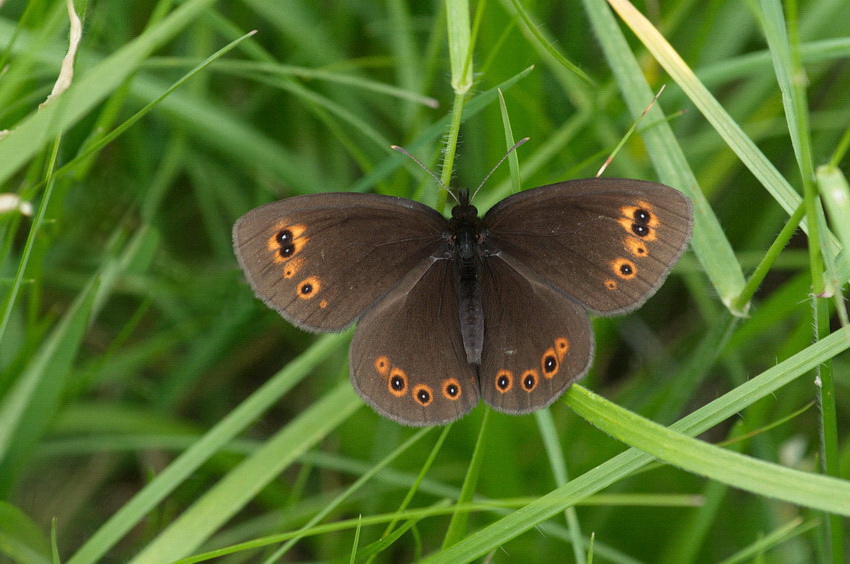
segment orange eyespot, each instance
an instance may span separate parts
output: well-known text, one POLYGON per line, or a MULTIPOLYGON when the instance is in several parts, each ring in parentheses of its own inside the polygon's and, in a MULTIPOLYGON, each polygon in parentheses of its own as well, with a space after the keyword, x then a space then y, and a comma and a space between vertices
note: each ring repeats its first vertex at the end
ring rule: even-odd
POLYGON ((555 338, 555 348, 559 361, 563 360, 568 352, 570 347, 569 340, 563 337, 555 338))
POLYGON ((275 262, 280 263, 285 262, 300 251, 310 239, 302 236, 306 230, 306 226, 298 224, 294 225, 288 225, 283 221, 276 223, 271 235, 267 240, 267 249, 272 252, 275 262))
POLYGON ((560 366, 559 358, 556 355, 555 348, 550 348, 541 356, 541 369, 544 377, 548 379, 552 378, 558 373, 560 366))
POLYGON ((321 288, 321 283, 319 277, 311 276, 299 283, 297 290, 299 297, 303 299, 311 299, 319 293, 321 288))
POLYGON ((521 386, 526 392, 530 392, 534 390, 537 386, 539 379, 538 375, 536 370, 528 370, 523 373, 521 380, 521 386))
POLYGON ((460 398, 462 394, 462 390, 460 384, 458 380, 454 378, 449 378, 443 381, 442 388, 443 396, 447 399, 452 401, 456 401, 460 398))
POLYGON ((660 223, 657 216, 654 211, 654 207, 650 203, 640 200, 635 203, 635 209, 631 211, 631 217, 637 222, 644 223, 654 228, 657 227, 660 223))
POLYGON ((423 384, 419 384, 413 387, 413 396, 417 403, 423 406, 428 406, 433 400, 433 393, 430 387, 423 384))
POLYGON ((630 205, 624 205, 619 210, 622 216, 632 221, 653 227, 657 227, 659 223, 657 216, 654 212, 654 207, 646 201, 640 200, 630 205))
POLYGON ((408 385, 408 381, 406 373, 402 370, 397 368, 392 368, 387 382, 390 393, 397 397, 401 397, 405 395, 408 385))
POLYGON ((495 385, 497 390, 501 393, 505 393, 511 390, 513 385, 513 374, 509 371, 504 369, 497 372, 495 379, 495 385))
POLYGON ((626 237, 624 241, 624 246, 633 256, 638 257, 644 257, 648 255, 648 251, 646 246, 643 242, 643 240, 633 237, 626 237))
POLYGON ((618 258, 610 263, 612 270, 615 274, 615 275, 624 280, 630 280, 637 276, 637 266, 632 262, 623 258, 618 258))
POLYGON ((604 284, 607 289, 613 291, 617 290, 618 286, 616 281, 611 279, 607 279, 604 284))
POLYGON ((389 374, 390 366, 389 360, 387 356, 379 356, 374 363, 374 367, 377 372, 381 375, 385 377, 389 374))
POLYGON ((299 258, 297 258, 287 261, 283 271, 283 278, 288 279, 293 278, 298 272, 303 264, 303 260, 299 258))

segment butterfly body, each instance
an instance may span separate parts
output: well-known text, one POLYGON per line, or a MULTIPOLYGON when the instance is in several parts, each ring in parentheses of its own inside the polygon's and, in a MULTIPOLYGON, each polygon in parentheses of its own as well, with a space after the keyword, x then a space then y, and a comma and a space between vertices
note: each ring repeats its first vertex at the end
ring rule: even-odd
POLYGON ((452 217, 448 224, 447 238, 449 245, 447 259, 455 262, 460 293, 458 307, 460 316, 462 338, 468 364, 480 365, 484 334, 484 317, 481 299, 480 272, 481 268, 479 243, 481 222, 476 208, 470 204, 468 191, 464 189, 458 193, 459 203, 452 209, 452 217))
POLYGON ((604 315, 624 313, 641 305, 659 286, 686 247, 691 231, 691 203, 676 190, 656 183, 617 179, 575 180, 528 190, 504 199, 480 217, 463 191, 450 219, 415 201, 387 196, 345 193, 298 196, 263 206, 243 216, 234 227, 234 248, 254 292, 291 323, 311 331, 339 331, 359 319, 350 354, 350 373, 355 390, 379 413, 407 425, 441 424, 457 419, 475 406, 481 397, 496 410, 519 415, 547 406, 587 372, 593 356, 593 338, 587 311, 604 315))

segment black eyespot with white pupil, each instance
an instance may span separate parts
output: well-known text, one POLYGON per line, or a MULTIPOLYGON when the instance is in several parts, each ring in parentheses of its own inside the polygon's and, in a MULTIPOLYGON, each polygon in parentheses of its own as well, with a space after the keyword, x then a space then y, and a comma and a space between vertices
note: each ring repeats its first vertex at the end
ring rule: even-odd
POLYGON ((406 386, 405 379, 398 375, 396 375, 391 377, 390 381, 390 385, 393 390, 400 392, 404 390, 406 386))
POLYGON ((548 373, 554 371, 557 367, 557 359, 553 356, 549 355, 544 358, 544 370, 548 373))
POLYGON ((620 272, 625 276, 630 276, 633 272, 631 265, 627 263, 624 263, 620 265, 620 272))
POLYGON ((523 379, 523 386, 528 392, 535 387, 536 381, 535 377, 531 374, 527 374, 523 379))
POLYGON ((305 295, 309 295, 313 290, 313 285, 309 283, 306 283, 301 286, 301 293, 305 295))
POLYGON ((639 237, 645 237, 650 234, 650 229, 648 225, 651 219, 651 214, 645 209, 637 208, 632 215, 635 221, 631 226, 632 232, 639 237))
POLYGON ((292 231, 288 229, 282 229, 277 234, 275 238, 276 242, 280 245, 279 253, 282 258, 287 258, 293 254, 295 250, 295 246, 293 242, 294 237, 292 231))
POLYGON ((417 391, 416 396, 418 400, 421 404, 426 405, 431 402, 431 396, 428 390, 424 389, 425 388, 421 388, 417 391))
POLYGON ((459 386, 453 382, 449 382, 445 387, 445 393, 450 397, 454 398, 459 394, 460 390, 459 386))
POLYGON ((651 218, 651 214, 646 210, 639 208, 634 212, 633 216, 636 222, 644 224, 648 224, 651 218))
POLYGON ((648 226, 636 223, 633 223, 631 227, 633 233, 639 237, 645 237, 649 234, 650 230, 648 226))

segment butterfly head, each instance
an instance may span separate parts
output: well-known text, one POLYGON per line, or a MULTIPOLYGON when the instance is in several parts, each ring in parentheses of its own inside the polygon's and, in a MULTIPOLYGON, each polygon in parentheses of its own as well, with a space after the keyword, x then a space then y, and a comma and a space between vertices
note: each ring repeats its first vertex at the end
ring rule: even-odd
POLYGON ((452 222, 457 225, 476 225, 478 218, 478 209, 470 203, 469 190, 465 188, 459 190, 457 194, 457 204, 452 210, 452 222))

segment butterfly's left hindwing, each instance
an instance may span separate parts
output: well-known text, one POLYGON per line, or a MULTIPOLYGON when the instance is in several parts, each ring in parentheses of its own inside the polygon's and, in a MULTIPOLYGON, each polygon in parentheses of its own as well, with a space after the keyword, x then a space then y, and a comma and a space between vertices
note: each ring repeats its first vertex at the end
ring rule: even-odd
POLYGON ((313 331, 338 331, 349 325, 423 260, 445 245, 444 234, 448 227, 447 221, 433 209, 410 200, 373 194, 330 193, 294 197, 265 205, 246 214, 234 226, 233 234, 235 254, 257 296, 296 326, 313 331))
POLYGON ((350 373, 353 385, 360 396, 379 413, 402 424, 417 426, 444 424, 459 418, 473 408, 479 402, 479 390, 475 369, 468 363, 461 335, 458 311, 458 282, 452 262, 442 257, 431 257, 421 262, 386 296, 360 320, 351 346, 350 373))
POLYGON ((490 253, 503 253, 522 263, 535 273, 591 311, 605 315, 621 314, 638 308, 658 289, 687 246, 692 231, 692 207, 690 201, 677 190, 658 183, 628 179, 593 178, 569 181, 524 191, 504 199, 488 211, 484 218, 484 248, 490 253))

